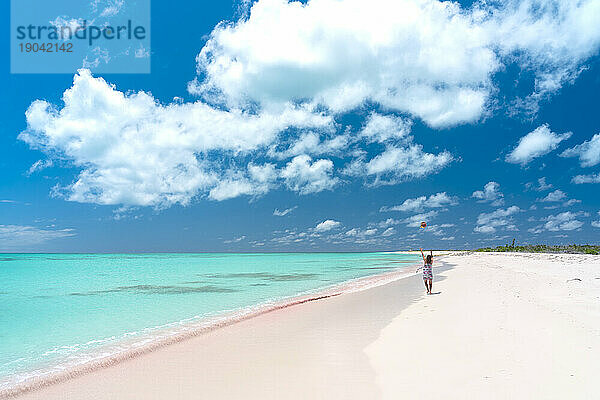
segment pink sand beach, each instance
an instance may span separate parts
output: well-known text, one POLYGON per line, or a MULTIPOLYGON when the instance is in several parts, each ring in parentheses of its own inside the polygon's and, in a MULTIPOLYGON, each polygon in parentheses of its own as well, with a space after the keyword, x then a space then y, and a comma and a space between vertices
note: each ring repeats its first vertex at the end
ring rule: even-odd
POLYGON ((595 379, 600 352, 600 256, 503 253, 454 253, 435 258, 433 295, 427 297, 420 274, 399 275, 366 289, 302 303, 258 315, 90 372, 18 395, 19 399, 212 399, 376 399, 420 398, 439 399, 483 398, 488 399, 585 399, 598 397, 595 379))

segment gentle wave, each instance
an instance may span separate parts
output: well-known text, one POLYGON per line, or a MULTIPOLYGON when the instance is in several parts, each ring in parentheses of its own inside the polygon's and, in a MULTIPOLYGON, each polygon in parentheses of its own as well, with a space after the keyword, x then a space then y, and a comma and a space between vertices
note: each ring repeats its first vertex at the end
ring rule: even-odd
MULTIPOLYGON (((80 355, 73 359, 55 366, 26 373, 16 374, 0 383, 0 399, 13 397, 23 393, 68 380, 75 377, 128 360, 178 342, 270 312, 309 302, 360 291, 383 285, 415 274, 404 268, 385 273, 353 279, 342 283, 315 290, 308 291, 294 296, 262 303, 258 305, 225 311, 213 316, 199 316, 152 328, 147 328, 140 332, 130 332, 123 334, 121 338, 112 337, 104 339, 93 340, 84 344, 74 346, 83 348, 92 344, 118 342, 118 344, 95 348, 92 353, 80 355), (127 337, 136 337, 129 341, 127 337)), ((60 351, 60 347, 49 351, 60 351)))

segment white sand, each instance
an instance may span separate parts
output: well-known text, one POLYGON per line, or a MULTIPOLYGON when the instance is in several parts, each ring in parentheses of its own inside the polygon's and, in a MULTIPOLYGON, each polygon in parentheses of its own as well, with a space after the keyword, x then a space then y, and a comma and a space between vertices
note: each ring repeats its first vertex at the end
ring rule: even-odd
POLYGON ((600 257, 566 255, 474 254, 469 256, 444 258, 454 268, 441 274, 443 279, 434 285, 434 292, 441 291, 439 295, 430 296, 402 311, 381 333, 380 337, 366 348, 384 398, 398 398, 398 394, 420 399, 585 399, 600 398, 596 378, 600 361, 600 257), (583 281, 567 281, 578 277, 583 281), (398 345, 407 342, 413 345, 398 345))
POLYGON ((376 398, 445 399, 544 399, 555 398, 584 399, 600 397, 594 377, 600 358, 600 257, 503 254, 444 256, 443 261, 453 269, 435 267, 434 296, 424 296, 423 280, 415 276, 364 291, 308 303, 256 317, 168 347, 123 363, 27 394, 23 399, 222 399, 226 398, 263 399, 372 399, 376 398), (577 277, 583 281, 566 281, 577 277))

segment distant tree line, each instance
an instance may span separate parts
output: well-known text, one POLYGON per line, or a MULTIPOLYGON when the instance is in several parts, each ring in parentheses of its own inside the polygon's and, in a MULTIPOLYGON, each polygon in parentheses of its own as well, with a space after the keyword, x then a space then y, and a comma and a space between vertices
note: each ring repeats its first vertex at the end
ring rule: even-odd
POLYGON ((500 246, 480 248, 475 250, 477 252, 518 252, 541 253, 556 253, 579 254, 591 254, 596 255, 600 254, 600 245, 581 245, 577 244, 563 245, 554 245, 538 244, 534 245, 530 244, 519 245, 515 245, 515 239, 513 239, 512 243, 500 246))

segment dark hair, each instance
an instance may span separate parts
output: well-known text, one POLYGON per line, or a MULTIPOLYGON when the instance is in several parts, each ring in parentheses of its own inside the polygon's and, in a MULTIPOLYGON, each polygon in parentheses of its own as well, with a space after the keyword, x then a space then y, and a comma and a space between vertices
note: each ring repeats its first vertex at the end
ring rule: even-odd
POLYGON ((431 264, 433 259, 433 256, 431 255, 427 255, 426 258, 425 262, 427 263, 425 264, 431 264))

